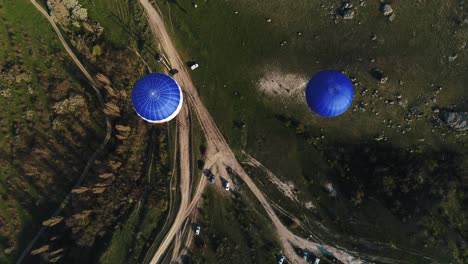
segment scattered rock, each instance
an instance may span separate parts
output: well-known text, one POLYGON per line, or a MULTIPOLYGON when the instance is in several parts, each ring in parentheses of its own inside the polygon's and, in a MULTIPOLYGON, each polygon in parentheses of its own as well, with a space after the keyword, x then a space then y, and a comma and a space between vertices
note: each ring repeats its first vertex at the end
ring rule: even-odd
POLYGON ((392 9, 391 5, 387 4, 383 4, 381 7, 381 11, 384 16, 388 16, 392 14, 393 13, 393 9, 392 9))
POLYGON ((374 41, 377 40, 377 35, 375 34, 371 34, 370 39, 374 41))
POLYGON ((346 9, 343 13, 343 19, 348 20, 353 19, 354 17, 354 10, 352 9, 346 9))
POLYGON ((311 202, 313 201, 309 201, 304 204, 304 205, 306 209, 315 209, 315 205, 311 202))
POLYGON ((408 102, 407 100, 403 100, 400 98, 397 99, 397 104, 401 107, 406 107, 406 106, 408 102))
POLYGON ((374 136, 374 140, 377 141, 385 140, 383 139, 386 138, 382 135, 381 134, 374 136))
POLYGON ((372 76, 378 80, 383 84, 387 82, 388 81, 388 77, 383 71, 378 68, 373 68, 371 71, 372 76))
POLYGON ((393 22, 396 16, 395 13, 392 13, 389 17, 389 21, 392 22, 393 22))
POLYGON ((456 54, 452 54, 452 55, 448 57, 449 62, 453 62, 458 56, 458 54, 454 53, 456 54))
POLYGON ((349 20, 354 18, 354 10, 352 5, 348 3, 343 3, 341 7, 339 8, 338 9, 338 14, 344 18, 342 19, 349 20))
POLYGON ((271 18, 267 18, 266 21, 267 23, 271 23, 272 19, 271 18))
POLYGON ((441 113, 441 119, 451 128, 458 131, 463 131, 468 130, 468 112, 449 112, 445 111, 441 113))
POLYGON ((337 192, 336 191, 331 183, 326 183, 324 186, 329 192, 330 193, 332 197, 336 197, 337 196, 337 192))

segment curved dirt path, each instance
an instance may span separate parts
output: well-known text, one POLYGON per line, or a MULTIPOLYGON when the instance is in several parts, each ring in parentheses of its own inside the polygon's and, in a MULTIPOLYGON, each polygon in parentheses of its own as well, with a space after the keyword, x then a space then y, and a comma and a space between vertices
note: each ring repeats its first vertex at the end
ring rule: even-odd
MULTIPOLYGON (((264 208, 274 225, 286 255, 291 263, 301 263, 301 260, 295 252, 291 244, 301 248, 306 248, 314 252, 323 254, 332 255, 344 263, 362 263, 361 260, 342 250, 326 245, 317 244, 297 236, 292 233, 283 225, 263 194, 258 188, 241 166, 217 127, 201 100, 186 68, 182 60, 179 56, 173 44, 165 27, 163 19, 153 6, 146 0, 139 0, 145 11, 151 28, 153 32, 157 37, 165 53, 173 68, 177 68, 179 72, 175 77, 186 93, 186 97, 191 106, 195 111, 206 137, 208 146, 223 154, 222 161, 224 165, 231 168, 242 179, 257 198, 264 208)), ((168 244, 160 245, 159 251, 166 251, 168 244)))
MULTIPOLYGON (((76 65, 87 79, 89 84, 94 90, 102 107, 105 108, 105 103, 101 93, 96 83, 89 73, 76 56, 65 40, 55 22, 43 8, 34 0, 30 0, 32 4, 36 7, 49 22, 55 31, 61 43, 76 65)), ((112 131, 112 127, 108 116, 104 114, 105 115, 106 129, 106 135, 103 141, 99 147, 88 160, 80 176, 72 188, 73 189, 78 188, 83 181, 97 157, 107 144, 110 139, 112 131)), ((17 260, 17 264, 21 263, 43 233, 47 230, 47 226, 42 226, 40 230, 36 233, 35 237, 31 240, 17 260)), ((71 190, 62 202, 61 204, 51 216, 50 218, 58 216, 68 203, 72 196, 71 190)))

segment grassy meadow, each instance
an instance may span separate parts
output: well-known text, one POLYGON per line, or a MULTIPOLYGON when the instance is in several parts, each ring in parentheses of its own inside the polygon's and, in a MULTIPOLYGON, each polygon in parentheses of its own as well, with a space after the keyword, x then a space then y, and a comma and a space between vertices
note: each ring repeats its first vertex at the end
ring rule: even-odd
MULTIPOLYGON (((456 1, 447 1, 441 6, 437 1, 392 3, 397 18, 391 22, 379 12, 379 2, 367 2, 361 7, 358 1, 351 1, 355 6, 355 18, 348 21, 334 15, 339 2, 315 1, 196 1, 197 8, 189 1, 155 1, 164 14, 166 23, 185 61, 197 61, 201 66, 191 74, 204 102, 231 146, 238 151, 243 150, 255 157, 284 181, 292 181, 299 192, 299 199, 303 203, 310 201, 316 206, 316 210, 307 210, 284 197, 260 172, 252 172, 256 181, 271 198, 314 226, 322 223, 334 231, 317 229, 323 240, 337 242, 371 255, 375 253, 405 259, 413 264, 422 260, 419 253, 444 261, 451 259, 459 262, 465 257, 463 235, 467 222, 454 220, 449 228, 442 227, 445 220, 461 212, 457 209, 450 213, 438 216, 438 212, 443 211, 446 198, 432 194, 419 198, 424 189, 456 186, 458 198, 451 200, 453 208, 459 208, 463 202, 462 180, 463 165, 449 165, 442 156, 446 154, 456 160, 466 159, 468 142, 464 133, 451 131, 441 123, 434 109, 466 110, 466 66, 463 37, 468 33, 467 27, 462 23, 463 14, 456 1), (308 78, 321 69, 340 69, 353 79, 356 94, 352 107, 340 117, 329 119, 317 116, 310 112, 304 100, 281 95, 270 97, 259 91, 259 82, 266 73, 276 71, 284 75, 291 74, 308 78), (414 185, 408 194, 399 191, 397 187, 388 187, 389 179, 400 174, 403 182, 411 174, 413 163, 427 178, 423 187, 414 185), (357 167, 368 161, 364 166, 375 163, 392 167, 392 177, 357 167), (382 84, 369 73, 376 66, 389 76, 388 82, 382 84), (404 206, 392 204, 392 198, 379 196, 379 188, 391 188, 396 201, 408 203, 404 206), (332 198, 324 187, 325 183, 333 183, 339 194, 338 198, 332 198), (456 170, 453 175, 439 174, 445 165, 456 170), (352 200, 361 190, 366 197, 362 201, 352 200), (435 160, 437 170, 433 168, 420 160, 435 160), (384 245, 379 249, 365 247, 366 243, 384 245), (380 134, 387 138, 382 142, 373 140, 380 134), (457 58, 453 62, 448 59, 455 54, 457 58), (406 169, 398 171, 399 164, 406 169), (418 219, 409 222, 408 217, 418 219), (378 161, 372 161, 372 154, 378 161)), ((284 87, 293 90, 298 87, 284 87)))

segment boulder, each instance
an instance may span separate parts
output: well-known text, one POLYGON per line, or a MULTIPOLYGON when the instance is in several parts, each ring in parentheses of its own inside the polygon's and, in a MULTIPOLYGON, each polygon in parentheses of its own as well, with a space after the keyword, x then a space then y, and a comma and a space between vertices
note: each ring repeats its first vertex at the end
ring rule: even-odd
POLYGON ((381 11, 384 16, 388 16, 392 14, 393 13, 393 9, 392 9, 391 5, 387 4, 383 4, 381 7, 381 11))
POLYGON ((380 83, 384 84, 385 83, 388 81, 388 77, 383 71, 378 68, 374 68, 370 70, 373 77, 380 81, 380 83))
POLYGON ((348 20, 353 19, 354 17, 354 10, 352 9, 347 9, 343 11, 343 19, 348 20))
POLYGON ((455 130, 459 131, 463 131, 468 130, 468 112, 451 112, 443 111, 445 112, 441 112, 441 118, 447 125, 449 127, 455 130))
POLYGON ((348 3, 343 3, 338 9, 338 14, 342 16, 344 20, 349 20, 354 18, 354 10, 352 5, 348 3))

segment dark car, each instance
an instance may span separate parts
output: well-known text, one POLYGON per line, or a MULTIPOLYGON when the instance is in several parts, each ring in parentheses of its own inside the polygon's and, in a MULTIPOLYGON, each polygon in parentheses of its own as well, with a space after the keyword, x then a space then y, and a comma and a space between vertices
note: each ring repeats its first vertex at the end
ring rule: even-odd
POLYGON ((204 175, 208 177, 208 176, 212 175, 212 173, 210 169, 204 169, 203 172, 204 175))
POLYGON ((211 175, 209 179, 211 185, 212 184, 215 182, 216 178, 216 176, 215 175, 211 175))
POLYGON ((155 56, 155 59, 159 62, 163 61, 162 60, 162 58, 161 54, 157 53, 155 56))
POLYGON ((176 69, 172 69, 168 72, 172 75, 174 75, 178 73, 179 71, 176 69))

